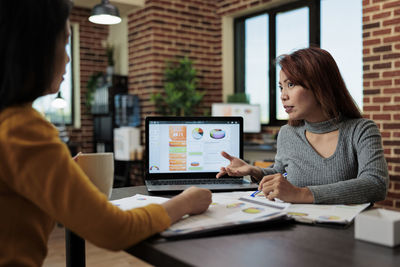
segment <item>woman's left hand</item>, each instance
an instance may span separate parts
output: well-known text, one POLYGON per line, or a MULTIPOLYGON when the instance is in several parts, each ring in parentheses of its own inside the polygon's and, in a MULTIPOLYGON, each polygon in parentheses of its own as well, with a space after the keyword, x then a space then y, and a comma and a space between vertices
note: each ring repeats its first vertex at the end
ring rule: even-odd
POLYGON ((76 154, 72 159, 76 162, 77 162, 78 157, 83 153, 81 152, 80 152, 76 154))
POLYGON ((282 174, 278 173, 272 175, 264 176, 259 185, 259 190, 263 192, 266 197, 270 200, 277 198, 285 202, 296 203, 313 203, 314 199, 312 194, 310 190, 306 187, 302 188, 293 186, 282 174))

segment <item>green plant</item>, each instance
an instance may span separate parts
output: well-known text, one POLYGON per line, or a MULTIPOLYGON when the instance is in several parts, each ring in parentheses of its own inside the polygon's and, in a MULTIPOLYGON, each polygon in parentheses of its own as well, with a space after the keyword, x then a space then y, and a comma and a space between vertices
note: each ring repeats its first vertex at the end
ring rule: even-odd
POLYGON ((90 110, 92 105, 93 105, 94 99, 94 93, 97 87, 99 87, 100 79, 103 75, 102 71, 97 73, 95 73, 90 76, 87 83, 86 100, 85 104, 88 109, 89 110, 90 110))
POLYGON ((248 94, 243 93, 234 93, 236 94, 228 95, 227 100, 228 103, 250 103, 248 94))
POLYGON ((164 115, 187 116, 193 115, 195 107, 200 103, 205 93, 196 91, 197 81, 195 68, 192 65, 192 61, 185 56, 176 63, 172 62, 167 62, 167 66, 164 75, 165 79, 164 90, 163 94, 159 92, 151 95, 151 99, 155 104, 158 113, 164 115))

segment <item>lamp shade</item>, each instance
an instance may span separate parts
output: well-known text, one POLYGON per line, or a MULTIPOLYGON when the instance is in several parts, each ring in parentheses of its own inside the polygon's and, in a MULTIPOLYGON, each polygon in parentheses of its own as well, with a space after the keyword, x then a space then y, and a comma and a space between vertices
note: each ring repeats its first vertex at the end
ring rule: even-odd
POLYGON ((121 19, 119 14, 119 10, 115 6, 110 4, 108 0, 102 0, 102 3, 97 5, 92 9, 91 16, 89 17, 89 21, 93 23, 106 25, 110 25, 117 24, 121 22, 121 19))
POLYGON ((67 103, 63 97, 61 96, 61 92, 59 91, 56 97, 51 103, 52 106, 57 109, 62 109, 66 107, 67 105, 67 103))

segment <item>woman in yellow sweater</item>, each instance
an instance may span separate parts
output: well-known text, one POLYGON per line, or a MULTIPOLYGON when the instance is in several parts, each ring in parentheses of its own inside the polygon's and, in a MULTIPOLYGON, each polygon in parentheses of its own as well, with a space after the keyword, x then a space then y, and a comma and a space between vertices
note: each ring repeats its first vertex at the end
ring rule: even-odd
POLYGON ((68 18, 71 7, 70 0, 15 0, 0 2, 0 170, 0 266, 41 266, 46 255, 48 237, 57 221, 96 245, 113 250, 124 249, 154 234, 167 228, 186 214, 196 214, 205 211, 211 202, 211 191, 204 189, 190 188, 162 205, 152 205, 127 211, 123 211, 109 203, 106 197, 100 193, 70 156, 68 149, 59 139, 57 130, 32 108, 32 103, 37 97, 57 92, 65 72, 65 66, 69 59, 65 51, 65 46, 68 40, 69 32, 68 18))

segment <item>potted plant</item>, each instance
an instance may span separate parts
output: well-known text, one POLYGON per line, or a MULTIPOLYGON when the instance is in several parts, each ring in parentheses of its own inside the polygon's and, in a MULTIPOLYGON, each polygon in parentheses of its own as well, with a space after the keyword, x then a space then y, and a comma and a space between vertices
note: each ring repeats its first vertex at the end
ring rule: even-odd
POLYGON ((88 83, 87 81, 86 101, 85 103, 88 110, 89 111, 90 111, 92 106, 94 103, 94 96, 96 88, 98 88, 101 84, 103 82, 101 78, 103 77, 103 73, 102 72, 98 72, 93 74, 89 77, 88 83))
POLYGON ((250 103, 249 96, 245 93, 235 93, 231 95, 228 95, 227 98, 227 103, 245 103, 249 104, 250 103))
POLYGON ((163 115, 188 116, 193 115, 196 107, 201 101, 205 93, 196 91, 197 81, 195 68, 192 66, 192 62, 188 57, 184 57, 176 63, 172 62, 167 62, 167 66, 165 70, 164 79, 165 77, 164 90, 163 94, 159 92, 151 95, 151 99, 155 104, 157 112, 163 115))

